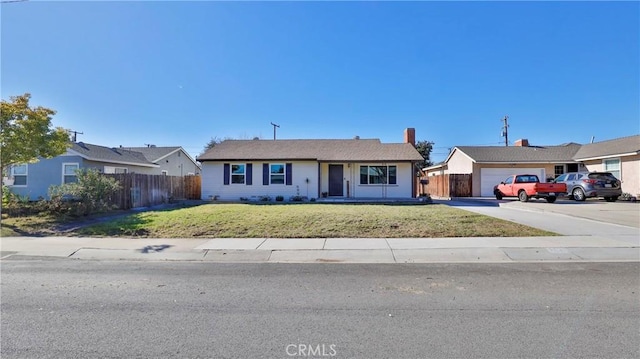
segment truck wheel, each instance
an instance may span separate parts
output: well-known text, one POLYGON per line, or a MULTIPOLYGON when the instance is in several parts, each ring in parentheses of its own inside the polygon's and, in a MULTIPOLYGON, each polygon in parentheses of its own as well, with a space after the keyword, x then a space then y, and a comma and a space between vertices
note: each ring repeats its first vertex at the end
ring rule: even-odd
POLYGON ((577 201, 585 201, 586 197, 584 192, 581 188, 577 187, 579 188, 575 188, 572 193, 573 198, 577 201))
POLYGON ((502 200, 503 196, 501 192, 500 191, 496 191, 495 194, 495 198, 498 200, 502 200))
POLYGON ((554 203, 556 201, 556 197, 554 196, 548 196, 550 197, 546 197, 546 201, 549 203, 554 203))
POLYGON ((521 202, 527 202, 529 200, 529 196, 527 194, 524 190, 522 190, 518 193, 518 197, 521 202))

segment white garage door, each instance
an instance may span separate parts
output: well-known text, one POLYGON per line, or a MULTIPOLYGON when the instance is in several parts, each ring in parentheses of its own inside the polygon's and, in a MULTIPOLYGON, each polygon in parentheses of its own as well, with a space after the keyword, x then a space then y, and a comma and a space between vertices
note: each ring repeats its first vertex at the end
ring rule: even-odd
POLYGON ((503 181, 510 176, 516 174, 536 174, 544 183, 545 173, 544 168, 480 168, 480 180, 481 196, 493 196, 493 187, 503 181))

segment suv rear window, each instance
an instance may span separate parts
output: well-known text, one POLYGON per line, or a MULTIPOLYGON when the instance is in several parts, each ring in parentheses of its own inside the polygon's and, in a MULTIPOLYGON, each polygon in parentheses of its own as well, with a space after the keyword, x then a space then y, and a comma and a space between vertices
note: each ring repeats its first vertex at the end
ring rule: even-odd
POLYGON ((599 173, 595 172, 597 173, 589 173, 588 176, 590 179, 603 180, 614 180, 612 181, 618 180, 610 173, 599 173))

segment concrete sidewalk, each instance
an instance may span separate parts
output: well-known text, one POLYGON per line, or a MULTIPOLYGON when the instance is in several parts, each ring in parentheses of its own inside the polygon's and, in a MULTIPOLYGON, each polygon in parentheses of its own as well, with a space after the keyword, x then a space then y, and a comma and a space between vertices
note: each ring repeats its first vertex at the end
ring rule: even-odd
MULTIPOLYGON (((558 207, 544 207, 533 203, 521 204, 517 202, 504 203, 454 200, 438 202, 466 210, 531 226, 560 234, 553 237, 393 238, 298 238, 294 239, 254 238, 179 239, 145 238, 134 239, 124 238, 36 237, 6 237, 0 239, 0 258, 6 260, 42 258, 63 258, 93 260, 132 260, 226 262, 357 263, 472 263, 573 261, 640 261, 640 228, 611 223, 554 212, 558 207)), ((574 206, 573 212, 581 207, 574 206)))
POLYGON ((470 263, 566 261, 640 261, 640 238, 611 238, 604 236, 558 236, 554 237, 454 238, 334 238, 326 239, 318 238, 278 239, 268 238, 169 239, 84 238, 62 237, 7 237, 1 239, 1 254, 3 260, 62 258, 93 260, 134 260, 175 261, 307 263, 470 263))

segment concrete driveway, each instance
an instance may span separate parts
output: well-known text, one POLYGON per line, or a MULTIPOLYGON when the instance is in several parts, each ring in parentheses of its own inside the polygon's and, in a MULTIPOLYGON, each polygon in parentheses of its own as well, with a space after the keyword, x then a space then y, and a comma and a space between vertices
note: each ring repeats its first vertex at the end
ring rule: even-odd
MULTIPOLYGON (((589 199, 583 202, 566 199, 560 199, 554 203, 548 203, 544 200, 531 200, 528 202, 521 202, 517 200, 504 200, 498 201, 493 199, 500 207, 536 211, 556 213, 562 214, 574 217, 588 219, 608 223, 640 228, 640 202, 629 202, 625 201, 607 202, 603 200, 593 199, 589 199)), ((567 225, 572 225, 568 221, 567 225)))

